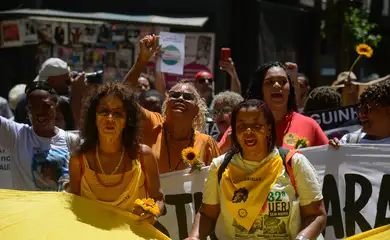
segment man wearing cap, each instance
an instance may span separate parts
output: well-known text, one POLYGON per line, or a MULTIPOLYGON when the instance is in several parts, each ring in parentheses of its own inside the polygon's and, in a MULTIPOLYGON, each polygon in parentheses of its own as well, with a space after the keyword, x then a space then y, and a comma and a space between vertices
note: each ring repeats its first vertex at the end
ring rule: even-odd
POLYGON ((198 72, 195 77, 195 81, 194 83, 196 88, 200 95, 205 101, 207 105, 210 105, 212 98, 212 86, 214 78, 214 77, 211 73, 204 71, 200 72, 198 72))
MULTIPOLYGON (((70 73, 70 68, 66 62, 58 58, 48 58, 42 65, 38 75, 34 81, 47 81, 55 90, 59 95, 68 97, 69 93, 70 73)), ((27 117, 26 112, 27 101, 25 95, 21 95, 15 110, 15 121, 19 123, 23 123, 31 125, 27 117)))

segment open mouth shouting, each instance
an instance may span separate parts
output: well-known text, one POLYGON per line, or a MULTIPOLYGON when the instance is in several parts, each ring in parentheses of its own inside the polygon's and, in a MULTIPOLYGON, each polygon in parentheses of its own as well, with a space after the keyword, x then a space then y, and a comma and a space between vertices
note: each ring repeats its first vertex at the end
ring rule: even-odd
POLYGON ((257 143, 257 139, 254 137, 245 137, 244 142, 245 146, 250 147, 252 147, 256 145, 257 143))

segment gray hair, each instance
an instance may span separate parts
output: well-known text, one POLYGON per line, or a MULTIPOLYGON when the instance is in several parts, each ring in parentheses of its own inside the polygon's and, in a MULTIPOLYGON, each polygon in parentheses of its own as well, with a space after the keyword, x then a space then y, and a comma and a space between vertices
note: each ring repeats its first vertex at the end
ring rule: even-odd
POLYGON ((215 96, 211 104, 210 109, 213 110, 216 102, 223 102, 227 104, 227 106, 229 106, 233 108, 241 102, 244 101, 244 98, 239 94, 235 92, 229 91, 223 91, 225 92, 221 92, 216 95, 215 96))

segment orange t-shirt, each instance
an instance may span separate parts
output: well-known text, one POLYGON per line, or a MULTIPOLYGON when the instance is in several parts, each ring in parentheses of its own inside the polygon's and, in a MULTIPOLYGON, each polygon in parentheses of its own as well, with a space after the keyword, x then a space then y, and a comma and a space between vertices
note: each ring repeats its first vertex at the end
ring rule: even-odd
MULTIPOLYGON (((143 135, 141 141, 142 143, 151 147, 152 151, 158 162, 160 174, 170 172, 169 164, 172 170, 181 170, 186 168, 181 157, 181 152, 183 149, 188 147, 188 140, 182 141, 176 141, 168 136, 168 146, 166 144, 163 125, 164 121, 161 114, 149 111, 141 107, 142 115, 142 129, 143 135), (168 156, 168 152, 167 147, 169 147, 170 159, 168 156)), ((204 162, 207 166, 211 163, 212 159, 221 155, 220 151, 214 139, 208 135, 195 131, 193 145, 190 146, 199 151, 200 155, 200 160, 204 162)))

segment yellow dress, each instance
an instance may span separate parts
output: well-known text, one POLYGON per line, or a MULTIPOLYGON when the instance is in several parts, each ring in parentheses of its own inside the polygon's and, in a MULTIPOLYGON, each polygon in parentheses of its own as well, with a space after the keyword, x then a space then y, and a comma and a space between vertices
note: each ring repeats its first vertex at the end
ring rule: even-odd
POLYGON ((145 198, 147 194, 145 183, 145 177, 139 160, 132 160, 133 168, 124 174, 118 174, 108 175, 97 173, 90 169, 85 155, 82 156, 83 161, 84 171, 81 178, 81 188, 80 195, 83 197, 125 210, 131 211, 134 207, 135 200, 139 198, 145 198))

